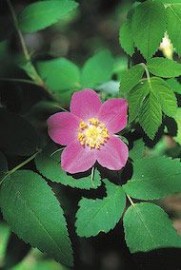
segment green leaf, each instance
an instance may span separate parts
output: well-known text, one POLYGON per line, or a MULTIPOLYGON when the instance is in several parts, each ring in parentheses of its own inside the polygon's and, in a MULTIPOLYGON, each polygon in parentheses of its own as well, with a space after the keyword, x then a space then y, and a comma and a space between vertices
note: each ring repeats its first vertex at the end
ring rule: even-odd
POLYGON ((162 3, 150 1, 146 1, 137 7, 136 7, 135 11, 133 15, 132 26, 132 34, 135 44, 137 47, 141 52, 146 59, 152 57, 152 56, 156 51, 157 50, 166 30, 166 15, 164 6, 162 3))
POLYGON ((161 106, 163 111, 166 115, 171 117, 175 116, 177 108, 177 101, 174 93, 167 83, 163 80, 159 78, 153 78, 155 77, 151 78, 150 85, 151 91, 154 93, 158 100, 161 106))
POLYGON ((162 122, 162 113, 161 106, 156 97, 151 93, 150 93, 145 100, 141 109, 141 111, 139 117, 139 122, 141 126, 147 135, 150 139, 154 139, 156 133, 162 122))
POLYGON ((35 32, 43 29, 55 23, 59 20, 63 18, 70 12, 75 9, 78 5, 76 2, 69 0, 70 1, 64 0, 60 0, 56 1, 52 0, 53 1, 41 1, 28 5, 19 16, 18 19, 20 29, 22 32, 29 33, 35 32))
POLYGON ((75 64, 68 60, 64 58, 59 58, 55 59, 46 61, 40 61, 36 63, 37 70, 41 77, 45 82, 49 89, 55 92, 63 93, 69 90, 74 91, 72 90, 79 89, 80 85, 80 73, 79 69, 75 64))
MULTIPOLYGON (((181 33, 180 29, 181 25, 181 4, 179 0, 179 3, 171 3, 166 6, 167 7, 166 10, 168 23, 167 30, 169 37, 170 38, 172 42, 174 47, 179 55, 181 55, 181 41, 180 43, 181 37, 181 33)), ((171 2, 170 0, 169 2, 171 2)))
POLYGON ((176 122, 177 126, 177 135, 174 137, 175 141, 181 145, 181 108, 178 108, 176 114, 174 118, 176 122))
POLYGON ((144 252, 160 248, 170 247, 181 248, 181 237, 177 234, 172 225, 172 224, 167 215, 160 207, 151 203, 138 203, 140 204, 135 204, 128 208, 125 214, 123 219, 125 232, 126 242, 131 252, 131 253, 140 252, 144 252))
POLYGON ((13 113, 7 111, 3 109, 0 109, 0 121, 2 127, 4 127, 0 129, 0 147, 2 151, 10 155, 17 155, 24 156, 31 155, 36 152, 39 147, 40 143, 39 141, 39 137, 36 132, 32 125, 23 118, 13 113))
POLYGON ((127 70, 122 73, 120 85, 120 94, 126 95, 133 87, 137 85, 142 77, 144 72, 144 68, 142 64, 138 64, 127 70))
POLYGON ((143 140, 142 139, 138 139, 140 140, 136 140, 134 143, 134 144, 133 148, 129 151, 129 157, 134 160, 140 159, 143 158, 145 149, 145 145, 143 140))
POLYGON ((93 88, 100 85, 100 84, 110 80, 113 72, 114 60, 109 50, 104 50, 99 52, 92 57, 87 60, 82 69, 81 80, 81 82, 82 88, 87 87, 93 88))
POLYGON ((37 169, 42 175, 53 182, 61 183, 62 184, 66 186, 69 186, 74 188, 85 189, 89 190, 90 189, 95 189, 101 185, 101 178, 99 173, 96 169, 93 176, 93 179, 91 175, 86 177, 86 176, 83 177, 79 179, 76 179, 71 176, 66 174, 66 172, 61 169, 60 160, 60 151, 56 151, 59 149, 54 145, 50 143, 44 150, 43 152, 36 156, 35 161, 37 169))
MULTIPOLYGON (((147 135, 152 139, 153 139, 158 129, 162 122, 162 110, 167 115, 173 118, 175 114, 177 109, 177 101, 175 96, 173 92, 165 81, 160 78, 153 77, 148 80, 143 81, 141 87, 139 86, 140 89, 143 88, 142 91, 143 92, 147 90, 149 94, 144 101, 139 115, 139 122, 142 127, 147 135)), ((139 109, 139 105, 138 101, 133 101, 134 95, 130 103, 133 103, 133 109, 135 109, 132 114, 137 110, 138 112, 137 106, 136 108, 137 105, 139 109)))
POLYGON ((82 198, 79 204, 79 209, 76 216, 77 217, 76 224, 76 230, 78 235, 82 237, 88 237, 95 236, 101 232, 107 232, 114 228, 120 219, 123 213, 125 207, 126 201, 125 194, 121 186, 117 186, 107 180, 103 181, 105 182, 107 194, 106 198, 93 200, 93 199, 82 198))
POLYGON ((169 85, 173 92, 174 91, 176 93, 181 94, 181 83, 178 83, 180 82, 176 80, 178 79, 172 78, 167 80, 166 81, 168 85, 169 85))
POLYGON ((143 103, 145 99, 149 93, 149 89, 146 87, 144 87, 144 82, 142 82, 140 83, 128 93, 128 97, 129 111, 129 121, 130 123, 136 119, 136 118, 139 114, 143 105, 143 103))
POLYGON ((131 19, 126 19, 128 20, 124 22, 120 29, 119 34, 119 42, 121 46, 128 55, 132 56, 134 52, 134 45, 133 36, 131 30, 131 19))
POLYGON ((132 179, 125 184, 123 188, 128 195, 136 199, 147 200, 159 199, 178 192, 181 192, 181 165, 179 160, 171 160, 170 158, 162 157, 152 157, 149 158, 134 160, 134 167, 132 179))
POLYGON ((3 182, 3 183, 0 195, 0 204, 4 218, 11 227, 12 231, 16 233, 21 239, 44 252, 51 256, 58 261, 72 267, 73 261, 71 243, 68 234, 67 227, 63 211, 48 184, 43 180, 41 176, 31 171, 24 171, 18 171, 12 174, 11 178, 3 182))
POLYGON ((154 75, 165 78, 177 77, 181 75, 181 64, 178 63, 172 60, 166 58, 160 57, 156 57, 149 60, 148 59, 147 66, 149 71, 154 75))

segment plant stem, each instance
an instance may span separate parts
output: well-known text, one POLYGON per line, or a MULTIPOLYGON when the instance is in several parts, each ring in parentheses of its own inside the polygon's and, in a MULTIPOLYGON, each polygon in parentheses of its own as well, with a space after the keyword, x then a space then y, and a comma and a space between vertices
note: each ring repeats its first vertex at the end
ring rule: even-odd
POLYGON ((0 81, 4 81, 15 82, 20 82, 30 84, 37 85, 37 83, 33 81, 24 79, 9 78, 0 78, 0 81))
POLYGON ((5 179, 16 171, 21 168, 25 165, 27 164, 35 158, 37 154, 38 154, 42 151, 40 150, 39 150, 36 152, 31 156, 29 158, 25 160, 21 163, 16 166, 12 169, 6 173, 6 174, 2 179, 0 183, 0 185, 2 184, 5 179))
POLYGON ((150 74, 147 67, 144 63, 141 63, 141 64, 145 70, 148 82, 151 83, 150 76, 150 74))
POLYGON ((133 201, 130 196, 126 194, 127 197, 129 201, 132 206, 136 206, 135 205, 133 201))
POLYGON ((22 48, 25 58, 27 61, 31 61, 31 59, 26 46, 23 36, 20 30, 18 25, 18 21, 13 7, 10 0, 7 0, 7 3, 11 12, 12 17, 13 19, 14 25, 18 34, 21 44, 22 48))

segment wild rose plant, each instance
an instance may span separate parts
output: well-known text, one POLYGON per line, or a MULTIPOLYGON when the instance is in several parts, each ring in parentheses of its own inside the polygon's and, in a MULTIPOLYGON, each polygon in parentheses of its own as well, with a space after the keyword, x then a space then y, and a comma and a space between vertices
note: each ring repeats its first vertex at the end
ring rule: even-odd
MULTIPOLYGON (((151 269, 176 270, 180 269, 180 257, 181 239, 179 232, 180 212, 179 208, 181 187, 181 62, 181 0, 109 1, 44 0, 22 1, 20 6, 16 1, 2 1, 2 9, 0 52, 0 205, 2 215, 0 227, 0 242, 4 254, 0 253, 0 269, 14 269, 15 264, 25 257, 31 246, 35 247, 60 263, 58 266, 47 260, 34 265, 34 258, 31 268, 60 269, 78 269, 104 269, 102 262, 106 263, 106 270, 112 261, 121 262, 117 269, 151 269), (62 57, 56 57, 59 44, 62 57), (109 254, 115 255, 116 260, 109 260, 109 254), (91 54, 94 49, 95 53, 87 59, 83 56, 91 54), (119 34, 116 27, 122 21, 119 34), (75 61, 65 58, 74 55, 75 61), (118 52, 118 39, 122 49, 118 52), (152 257, 155 264, 155 253, 157 259, 156 264, 152 265, 152 257), (13 252, 12 247, 16 246, 18 251, 13 252), (142 262, 141 257, 147 264, 147 268, 142 262), (111 50, 102 48, 103 44, 111 50), (174 266, 179 258, 179 265, 174 266), (10 230, 18 236, 11 235, 10 230), (166 213, 168 208, 170 219, 166 213), (127 8, 127 18, 124 17, 127 8), (60 20, 57 26, 52 26, 60 20), (107 46, 108 39, 112 41, 107 46), (157 248, 163 250, 154 252, 157 248), (43 53, 45 48, 50 50, 43 53), (140 267, 138 261, 140 257, 140 267)), ((32 252, 27 265, 19 265, 27 269, 32 258, 32 252)))
POLYGON ((101 165, 111 170, 121 170, 125 165, 128 158, 128 146, 114 133, 117 133, 124 129, 127 123, 127 101, 124 99, 110 99, 103 103, 101 101, 98 94, 94 91, 90 89, 86 89, 73 94, 70 105, 70 112, 62 112, 52 115, 48 120, 48 131, 49 135, 54 142, 66 146, 61 155, 61 166, 66 172, 73 173, 83 172, 93 167, 96 161, 101 165))

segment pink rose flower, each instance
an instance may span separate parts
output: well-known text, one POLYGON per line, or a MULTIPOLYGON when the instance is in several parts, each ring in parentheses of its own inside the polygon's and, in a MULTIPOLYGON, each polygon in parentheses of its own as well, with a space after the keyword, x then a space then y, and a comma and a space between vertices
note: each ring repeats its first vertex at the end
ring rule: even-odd
POLYGON ((96 161, 102 166, 112 170, 119 170, 125 166, 128 158, 128 146, 115 134, 125 128, 127 121, 127 101, 124 99, 120 99, 116 98, 108 100, 102 104, 98 95, 96 92, 90 89, 87 89, 74 93, 70 105, 70 112, 60 112, 53 115, 48 119, 48 134, 55 143, 66 146, 61 155, 61 166, 66 172, 73 173, 83 172, 89 169, 94 165, 96 161))

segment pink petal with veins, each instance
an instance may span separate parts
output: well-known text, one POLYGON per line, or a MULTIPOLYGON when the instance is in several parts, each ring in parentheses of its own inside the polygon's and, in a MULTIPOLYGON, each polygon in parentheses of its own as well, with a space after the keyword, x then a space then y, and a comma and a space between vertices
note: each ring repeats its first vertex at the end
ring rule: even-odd
POLYGON ((54 114, 50 117, 49 118, 47 122, 48 124, 48 131, 49 135, 54 142, 62 145, 66 145, 72 143, 77 137, 78 127, 81 120, 76 116, 69 112, 62 112, 54 114))
POLYGON ((96 157, 95 152, 92 148, 92 150, 87 147, 83 147, 78 141, 74 141, 63 150, 61 157, 61 165, 63 170, 72 174, 86 171, 92 167, 96 161, 96 157))
POLYGON ((116 136, 112 136, 107 142, 107 143, 98 150, 96 155, 98 163, 102 166, 107 168, 111 170, 118 170, 122 169, 125 165, 128 159, 128 148, 126 144, 117 137, 116 136))
POLYGON ((106 126, 110 133, 116 133, 124 129, 127 123, 127 106, 128 108, 127 101, 124 99, 110 99, 103 103, 99 111, 98 117, 100 121, 104 122, 106 126))
POLYGON ((90 89, 85 89, 85 90, 77 92, 73 94, 70 106, 70 110, 71 112, 84 120, 86 120, 93 117, 96 117, 100 108, 102 104, 98 95, 96 92, 90 89))

